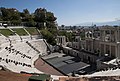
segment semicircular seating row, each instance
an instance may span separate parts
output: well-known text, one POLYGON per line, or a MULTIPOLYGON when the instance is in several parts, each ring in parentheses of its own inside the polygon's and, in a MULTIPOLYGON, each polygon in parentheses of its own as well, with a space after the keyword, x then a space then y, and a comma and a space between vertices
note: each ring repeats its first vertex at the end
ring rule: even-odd
MULTIPOLYGON (((5 47, 1 49, 0 52, 0 65, 1 65, 6 68, 14 72, 16 72, 20 73, 21 71, 31 73, 43 73, 39 71, 35 68, 34 67, 34 61, 39 57, 39 56, 38 52, 29 46, 26 42, 26 41, 21 42, 19 41, 14 44, 10 45, 9 46, 9 41, 8 44, 3 44, 6 45, 2 47, 5 47), (36 59, 34 59, 35 57, 36 59)), ((42 46, 44 45, 43 42, 40 41, 42 40, 34 41, 33 40, 28 42, 34 46, 34 48, 39 49, 40 53, 44 53, 46 51, 47 47, 42 46)))

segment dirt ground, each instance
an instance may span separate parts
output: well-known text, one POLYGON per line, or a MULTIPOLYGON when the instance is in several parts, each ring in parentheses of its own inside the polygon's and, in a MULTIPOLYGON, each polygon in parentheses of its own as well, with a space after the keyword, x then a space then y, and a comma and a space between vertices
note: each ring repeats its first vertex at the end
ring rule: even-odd
POLYGON ((51 66, 45 62, 40 58, 35 62, 35 67, 39 70, 46 73, 50 74, 55 75, 63 76, 63 74, 62 74, 51 66))
POLYGON ((26 74, 22 74, 10 72, 4 71, 0 71, 0 81, 28 81, 28 80, 30 76, 31 75, 26 74))
MULTIPOLYGON (((27 74, 23 74, 17 73, 6 71, 0 70, 0 81, 28 81, 30 76, 32 75, 27 74)), ((62 74, 51 66, 45 62, 41 59, 39 58, 40 59, 36 60, 35 65, 35 67, 39 70, 48 74, 57 75, 63 76, 62 75, 64 74, 62 74)))

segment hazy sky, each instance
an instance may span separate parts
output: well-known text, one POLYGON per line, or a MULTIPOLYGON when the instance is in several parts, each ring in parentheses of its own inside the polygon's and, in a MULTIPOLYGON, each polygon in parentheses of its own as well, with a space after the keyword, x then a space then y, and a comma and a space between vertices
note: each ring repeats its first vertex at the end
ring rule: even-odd
POLYGON ((49 11, 53 12, 57 18, 57 21, 60 26, 61 24, 68 25, 73 25, 85 22, 101 22, 115 20, 115 18, 120 18, 120 0, 0 0, 0 7, 12 8, 16 8, 20 11, 21 11, 26 8, 31 12, 34 12, 35 9, 38 8, 42 7, 43 9, 43 7, 47 9, 49 11))

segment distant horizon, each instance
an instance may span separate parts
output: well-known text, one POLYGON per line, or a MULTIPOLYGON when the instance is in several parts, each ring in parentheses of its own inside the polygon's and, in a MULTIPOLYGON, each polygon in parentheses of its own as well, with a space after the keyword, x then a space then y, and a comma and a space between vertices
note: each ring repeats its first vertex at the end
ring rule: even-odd
POLYGON ((49 11, 53 12, 54 14, 57 18, 58 25, 75 25, 80 23, 91 22, 104 22, 113 21, 117 18, 120 18, 120 8, 119 10, 120 6, 120 0, 89 0, 91 1, 85 0, 69 0, 71 1, 66 0, 62 0, 58 1, 54 0, 33 0, 35 1, 28 0, 30 1, 26 0, 22 0, 18 1, 14 0, 0 0, 0 5, 1 7, 10 8, 15 8, 21 12, 22 10, 27 8, 30 12, 31 13, 32 13, 36 10, 34 9, 41 8, 45 8, 49 11))

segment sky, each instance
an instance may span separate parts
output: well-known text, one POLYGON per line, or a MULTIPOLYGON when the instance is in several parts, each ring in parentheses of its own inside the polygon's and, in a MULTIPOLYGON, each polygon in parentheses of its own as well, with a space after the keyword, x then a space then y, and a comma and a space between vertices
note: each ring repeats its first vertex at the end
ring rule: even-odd
POLYGON ((25 10, 26 8, 32 13, 36 10, 34 9, 41 8, 46 8, 48 12, 49 11, 53 12, 57 18, 57 21, 58 25, 74 25, 86 22, 102 22, 113 21, 117 18, 120 18, 120 0, 0 0, 0 7, 13 8, 15 8, 22 12, 24 8, 25 10))

